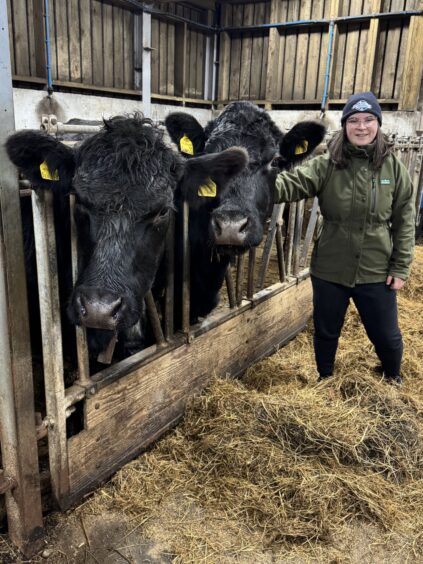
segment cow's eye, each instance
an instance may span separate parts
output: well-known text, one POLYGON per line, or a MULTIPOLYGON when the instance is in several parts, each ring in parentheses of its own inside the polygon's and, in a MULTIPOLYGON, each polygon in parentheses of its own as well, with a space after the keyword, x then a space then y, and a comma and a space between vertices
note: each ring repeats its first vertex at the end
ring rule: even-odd
POLYGON ((157 217, 166 217, 169 213, 169 208, 162 208, 157 215, 159 216, 157 217))

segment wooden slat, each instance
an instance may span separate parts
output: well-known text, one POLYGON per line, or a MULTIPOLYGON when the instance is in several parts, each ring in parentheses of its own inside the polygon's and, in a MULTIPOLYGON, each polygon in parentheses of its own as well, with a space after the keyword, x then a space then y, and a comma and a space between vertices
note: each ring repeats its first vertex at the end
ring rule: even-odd
MULTIPOLYGON (((423 64, 423 16, 414 16, 410 18, 410 25, 407 38, 407 44, 405 58, 405 66, 402 78, 401 96, 400 98, 399 109, 415 109, 417 104, 422 76, 423 64)), ((422 9, 422 2, 419 2, 419 9, 422 9)))
MULTIPOLYGON (((269 34, 265 33, 263 42, 261 79, 260 84, 260 91, 259 98, 266 99, 266 84, 268 72, 268 56, 269 34)), ((266 22, 270 20, 271 12, 271 2, 268 0, 265 4, 265 12, 264 21, 266 22)))
POLYGON ((206 386, 212 375, 239 375, 254 361, 268 354, 297 333, 305 324, 311 312, 311 286, 308 278, 298 284, 287 285, 284 291, 281 284, 276 285, 282 291, 252 308, 249 304, 247 309, 194 339, 190 345, 182 345, 99 391, 93 399, 86 402, 86 429, 68 441, 71 486, 74 497, 78 497, 100 480, 110 475, 127 460, 131 458, 156 439, 182 416, 187 400, 206 386))
MULTIPOLYGON (((279 62, 281 56, 280 45, 280 32, 275 28, 271 28, 269 31, 268 47, 267 52, 267 61, 268 59, 266 81, 265 98, 268 100, 273 100, 278 98, 279 84, 279 70, 281 66, 279 62)), ((279 9, 280 3, 276 0, 271 0, 271 5, 270 22, 273 23, 279 21, 279 9)))
POLYGON ((204 75, 205 69, 204 65, 205 45, 205 35, 199 31, 197 34, 197 53, 196 76, 195 81, 196 85, 195 90, 195 97, 199 99, 203 97, 204 85, 204 75))
POLYGON ((93 73, 92 77, 94 85, 104 86, 103 50, 103 42, 102 35, 103 31, 102 16, 102 4, 97 0, 91 0, 91 22, 92 44, 92 55, 93 59, 92 64, 93 73))
POLYGON ((103 55, 104 77, 104 86, 114 86, 113 67, 114 67, 113 60, 113 7, 103 2, 103 55))
POLYGON ((384 63, 381 80, 380 94, 378 95, 382 98, 389 98, 393 97, 395 86, 395 81, 397 70, 397 63, 402 31, 401 21, 397 22, 389 21, 387 28, 387 36, 385 48, 384 63))
MULTIPOLYGON (((219 75, 218 96, 221 100, 229 99, 230 68, 231 39, 229 34, 223 31, 220 35, 219 75)), ((221 7, 221 15, 222 25, 226 26, 231 24, 231 15, 232 7, 224 3, 221 7)))
POLYGON ((44 10, 44 0, 33 0, 33 15, 34 37, 34 45, 35 67, 33 74, 38 77, 47 77, 45 47, 45 39, 44 10))
POLYGON ((27 8, 27 38, 29 57, 29 62, 30 72, 31 76, 36 76, 36 57, 34 20, 34 0, 26 0, 27 8))
POLYGON ((151 21, 151 41, 152 45, 151 60, 151 91, 155 93, 159 93, 159 67, 160 39, 159 20, 152 16, 151 21))
POLYGON ((114 6, 113 11, 113 50, 114 54, 113 63, 113 71, 114 81, 113 86, 119 88, 123 88, 124 84, 124 60, 126 53, 124 52, 123 35, 123 10, 114 6))
POLYGON ((184 97, 185 93, 187 70, 187 27, 186 23, 181 24, 177 23, 175 27, 175 53, 178 54, 175 60, 175 95, 184 97))
MULTIPOLYGON (((232 35, 231 48, 230 71, 229 96, 229 100, 239 100, 239 90, 241 67, 241 37, 239 33, 232 35)), ((243 6, 233 7, 233 26, 242 26, 243 10, 243 6)))
POLYGON ((91 4, 90 0, 80 0, 80 19, 81 41, 81 79, 83 83, 89 84, 93 83, 92 56, 91 29, 91 4))
POLYGON ((13 75, 17 73, 16 69, 15 60, 15 37, 13 25, 12 8, 12 0, 7 0, 7 14, 8 18, 9 38, 10 57, 11 61, 11 69, 13 75))
POLYGON ((70 71, 69 48, 68 18, 67 11, 67 3, 61 2, 56 0, 55 6, 56 16, 56 28, 57 50, 58 72, 58 80, 70 80, 70 71))
MULTIPOLYGON (((309 37, 308 57, 307 64, 307 68, 304 98, 307 99, 316 98, 318 91, 318 81, 320 64, 324 66, 324 52, 320 52, 320 48, 322 33, 321 29, 310 30, 309 37)), ((314 19, 320 19, 324 17, 324 0, 314 0, 312 3, 312 8, 310 17, 314 19)))
POLYGON ((397 58, 397 68, 398 70, 395 79, 394 89, 393 96, 396 100, 400 100, 401 92, 401 88, 404 69, 405 68, 407 41, 407 36, 409 24, 406 20, 402 20, 402 31, 400 43, 399 50, 397 58))
POLYGON ((13 4, 14 39, 15 45, 15 64, 17 73, 30 76, 30 67, 27 35, 27 23, 26 0, 22 1, 22 0, 17 1, 15 0, 13 4))
POLYGON ((80 27, 79 0, 68 0, 69 41, 69 50, 70 58, 69 62, 70 66, 70 80, 76 82, 80 82, 82 77, 81 72, 81 57, 80 50, 81 46, 80 27))
MULTIPOLYGON (((285 47, 283 72, 283 78, 281 96, 284 99, 293 99, 293 93, 295 74, 295 65, 297 45, 297 33, 293 31, 287 30, 285 33, 285 47)), ((300 4, 294 2, 288 4, 287 21, 298 20, 300 4)))
MULTIPOLYGON (((264 50, 263 46, 264 40, 264 33, 253 34, 252 38, 251 59, 251 66, 249 90, 249 95, 250 99, 257 99, 260 97, 261 85, 261 79, 263 60, 264 50)), ((254 6, 254 23, 264 23, 265 9, 265 2, 257 2, 254 6)))
MULTIPOLYGON (((240 90, 239 97, 241 100, 250 98, 251 61, 252 53, 252 38, 251 33, 243 33, 241 48, 241 61, 240 84, 240 90)), ((243 25, 244 26, 252 25, 254 20, 254 4, 245 4, 244 10, 243 25)), ((254 78, 257 80, 258 76, 254 78)))
POLYGON ((160 21, 159 24, 159 94, 167 94, 167 72, 168 64, 167 55, 168 25, 165 21, 160 21))
MULTIPOLYGON (((360 88, 363 91, 367 91, 371 90, 374 70, 379 29, 379 19, 375 18, 370 21, 369 27, 367 33, 367 39, 365 49, 365 60, 362 73, 361 74, 362 78, 360 88)), ((381 4, 382 4, 381 0, 371 0, 368 10, 375 13, 380 12, 382 7, 381 4)))
POLYGON ((134 89, 134 15, 128 10, 123 10, 123 41, 124 45, 123 49, 124 67, 124 88, 129 89, 134 89))
MULTIPOLYGON (((310 33, 304 30, 299 30, 298 34, 295 65, 295 74, 293 88, 293 99, 300 100, 305 99, 305 87, 308 68, 312 61, 309 56, 309 37, 310 33)), ((301 2, 300 7, 299 19, 303 20, 310 19, 313 1, 309 0, 301 2)))
MULTIPOLYGON (((343 51, 345 37, 343 37, 343 41, 340 43, 341 35, 344 36, 344 34, 340 34, 339 27, 335 25, 333 34, 332 49, 332 56, 330 65, 329 76, 328 94, 330 98, 340 98, 340 87, 337 88, 337 82, 336 78, 342 74, 342 64, 338 62, 338 53, 343 51)), ((339 0, 331 0, 330 5, 329 17, 334 18, 340 15, 342 2, 339 0)), ((327 39, 326 44, 326 48, 325 52, 327 57, 327 51, 329 47, 329 43, 327 39)), ((322 73, 325 73, 324 69, 322 67, 322 73)))
MULTIPOLYGON (((175 91, 175 24, 170 22, 168 24, 168 34, 167 55, 167 59, 168 63, 167 68, 167 80, 166 95, 174 95, 175 91)), ((175 8, 174 4, 170 4, 169 9, 170 13, 175 13, 175 8)))

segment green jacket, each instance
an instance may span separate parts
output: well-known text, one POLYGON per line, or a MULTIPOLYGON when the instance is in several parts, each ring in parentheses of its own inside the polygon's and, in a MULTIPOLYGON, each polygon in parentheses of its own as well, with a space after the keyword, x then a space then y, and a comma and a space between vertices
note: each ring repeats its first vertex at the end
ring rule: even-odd
POLYGON ((388 274, 405 280, 408 276, 413 256, 415 227, 414 222, 415 209, 411 179, 404 165, 393 154, 387 157, 379 171, 372 170, 371 159, 373 147, 360 148, 350 145, 351 163, 346 169, 338 169, 330 162, 328 153, 317 157, 290 172, 282 172, 276 177, 274 198, 275 203, 296 201, 317 196, 323 218, 323 227, 314 247, 311 262, 311 273, 321 279, 352 287, 356 284, 381 282, 385 281, 388 274))

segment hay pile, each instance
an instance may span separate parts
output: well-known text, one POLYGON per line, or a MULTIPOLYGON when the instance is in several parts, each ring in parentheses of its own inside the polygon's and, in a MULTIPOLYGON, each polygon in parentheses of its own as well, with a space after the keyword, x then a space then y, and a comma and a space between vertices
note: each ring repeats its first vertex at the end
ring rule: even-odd
POLYGON ((127 466, 83 508, 86 513, 116 509, 134 517, 134 526, 142 526, 146 535, 161 540, 179 562, 262 562, 290 558, 303 562, 311 556, 327 562, 330 558, 355 561, 345 537, 360 530, 365 551, 369 551, 370 532, 375 531, 372 539, 388 545, 388 561, 417 560, 423 551, 423 248, 418 247, 412 278, 400 295, 400 321, 405 343, 404 384, 402 388, 387 385, 374 370, 377 359, 359 321, 357 312, 351 309, 342 335, 335 378, 316 384, 311 331, 304 332, 278 353, 252 367, 242 381, 214 380, 206 393, 192 400, 182 424, 162 440, 149 452, 127 466))

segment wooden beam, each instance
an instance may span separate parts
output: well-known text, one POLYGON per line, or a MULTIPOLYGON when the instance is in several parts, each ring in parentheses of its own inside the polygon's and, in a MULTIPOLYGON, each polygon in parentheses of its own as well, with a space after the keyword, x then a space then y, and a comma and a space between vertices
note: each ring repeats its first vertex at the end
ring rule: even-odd
POLYGON ((175 96, 185 97, 187 75, 187 23, 177 23, 175 26, 175 96))
MULTIPOLYGON (((408 32, 405 59, 405 66, 403 71, 400 100, 399 105, 399 110, 416 110, 422 78, 423 64, 423 16, 411 16, 410 23, 408 32)), ((423 7, 423 2, 419 2, 419 9, 423 7)))
MULTIPOLYGON (((327 97, 326 105, 328 104, 330 99, 333 95, 334 86, 335 82, 336 66, 337 53, 338 49, 339 33, 338 27, 339 26, 335 25, 333 33, 332 50, 332 56, 330 65, 329 76, 328 94, 327 97)), ((340 15, 341 7, 340 0, 331 0, 330 13, 330 19, 335 18, 340 15)), ((329 41, 328 43, 328 49, 329 47, 329 41)))
POLYGON ((0 365, 1 369, 0 384, 0 435, 2 463, 5 474, 17 484, 15 490, 6 492, 6 504, 10 538, 28 557, 41 547, 42 521, 40 483, 35 418, 33 381, 23 243, 17 171, 8 158, 4 146, 6 139, 15 130, 12 79, 10 61, 8 18, 5 0, 0 3, 0 67, 2 74, 0 88, 0 114, 2 118, 0 133, 0 365))
POLYGON ((213 326, 214 319, 223 316, 222 312, 210 315, 193 333, 195 337, 189 345, 185 343, 103 388, 91 399, 86 400, 86 429, 68 440, 71 487, 72 491, 70 501, 75 501, 99 482, 112 474, 124 463, 138 454, 178 421, 183 414, 187 400, 193 395, 201 392, 213 376, 239 375, 253 362, 273 352, 300 331, 308 321, 311 311, 311 284, 308 278, 301 281, 296 279, 286 284, 276 284, 273 288, 274 292, 269 294, 269 289, 255 295, 254 304, 246 302, 223 322, 213 326))
MULTIPOLYGON (((362 91, 370 91, 372 87, 372 83, 375 63, 377 43, 379 32, 379 18, 371 19, 367 36, 366 55, 363 71, 362 86, 362 91)), ((372 13, 376 13, 381 12, 382 4, 382 0, 372 0, 372 4, 371 9, 372 13)))
MULTIPOLYGON (((280 34, 277 28, 272 28, 269 30, 268 53, 268 60, 266 82, 266 99, 268 100, 277 99, 280 85, 278 79, 279 74, 278 70, 280 66, 279 61, 279 56, 280 34)), ((271 9, 270 22, 273 23, 278 21, 280 1, 276 0, 271 0, 271 9)), ((266 109, 270 109, 268 106, 266 109)))
MULTIPOLYGON (((231 39, 229 33, 223 31, 220 35, 219 66, 218 73, 219 80, 218 89, 218 99, 229 99, 230 67, 230 59, 231 39)), ((221 25, 227 25, 229 21, 229 10, 233 9, 225 5, 221 5, 221 19, 219 23, 221 25)))

